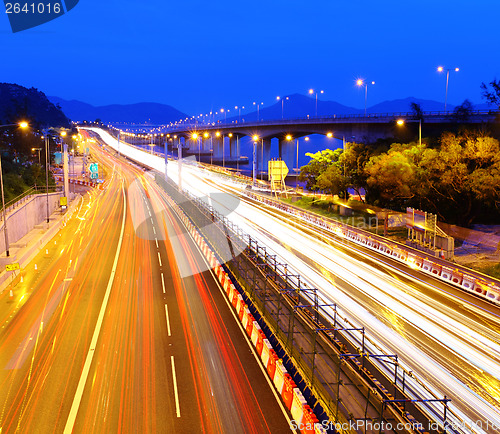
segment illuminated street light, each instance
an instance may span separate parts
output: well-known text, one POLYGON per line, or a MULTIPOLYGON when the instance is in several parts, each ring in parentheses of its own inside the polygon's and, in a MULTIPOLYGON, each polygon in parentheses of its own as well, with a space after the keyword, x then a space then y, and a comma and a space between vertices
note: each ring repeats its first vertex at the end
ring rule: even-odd
MULTIPOLYGON (((366 118, 367 110, 367 93, 368 83, 361 79, 358 79, 356 82, 357 86, 364 86, 365 88, 365 99, 364 114, 366 118)), ((370 83, 373 85, 376 83, 373 81, 370 83)))
POLYGON ((253 185, 257 184, 256 183, 256 178, 257 160, 257 150, 256 152, 257 147, 257 143, 259 139, 259 135, 254 135, 252 136, 253 146, 253 156, 252 173, 253 185))
POLYGON ((418 122, 419 124, 419 144, 421 147, 422 142, 421 139, 421 119, 415 120, 410 120, 398 119, 396 123, 397 123, 398 126, 402 126, 406 123, 404 122, 418 122))
POLYGON ((328 132, 327 135, 328 138, 332 138, 333 137, 333 133, 332 132, 328 132))
MULTIPOLYGON (((318 113, 317 114, 318 98, 318 92, 316 92, 312 89, 309 89, 309 94, 315 94, 315 101, 316 99, 315 108, 315 117, 317 117, 318 113)), ((325 92, 322 90, 321 89, 319 93, 323 94, 325 92)))
POLYGON ((39 166, 40 164, 40 152, 42 148, 32 148, 32 152, 38 151, 38 156, 39 166))
MULTIPOLYGON (((449 77, 450 69, 446 69, 446 70, 447 72, 446 77, 446 81, 445 100, 445 104, 444 109, 446 114, 447 108, 447 97, 448 93, 449 77)), ((440 65, 437 69, 438 72, 443 72, 445 69, 441 66, 440 65)), ((459 68, 457 67, 453 69, 455 70, 453 71, 458 72, 459 70, 459 68)))

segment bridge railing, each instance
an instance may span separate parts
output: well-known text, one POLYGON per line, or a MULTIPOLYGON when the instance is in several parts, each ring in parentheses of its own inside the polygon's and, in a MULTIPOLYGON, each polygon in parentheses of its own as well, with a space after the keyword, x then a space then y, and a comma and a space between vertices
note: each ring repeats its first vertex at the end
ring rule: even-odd
MULTIPOLYGON (((213 128, 223 128, 256 125, 279 125, 300 123, 327 122, 342 120, 355 120, 359 122, 371 122, 375 119, 393 120, 399 118, 415 119, 416 115, 412 112, 383 112, 379 113, 372 113, 336 114, 325 116, 314 116, 280 119, 241 121, 234 120, 230 122, 216 122, 204 123, 196 121, 179 124, 166 128, 166 130, 182 130, 191 129, 196 127, 213 128)), ((446 111, 426 111, 422 113, 423 118, 442 118, 452 120, 457 119, 458 115, 454 112, 446 111)), ((500 110, 473 110, 467 113, 467 117, 471 118, 481 116, 496 116, 500 115, 500 110)))

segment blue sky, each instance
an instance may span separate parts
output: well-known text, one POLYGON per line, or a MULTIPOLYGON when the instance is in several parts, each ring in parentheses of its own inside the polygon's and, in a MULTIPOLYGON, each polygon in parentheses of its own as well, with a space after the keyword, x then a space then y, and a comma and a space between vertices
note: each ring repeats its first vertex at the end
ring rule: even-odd
POLYGON ((48 94, 67 99, 76 99, 97 105, 151 101, 169 104, 192 115, 237 105, 248 105, 258 100, 266 105, 274 104, 277 95, 304 93, 310 88, 325 90, 321 98, 360 108, 364 107, 364 91, 355 86, 355 80, 360 77, 376 83, 368 88, 368 106, 387 100, 412 96, 444 102, 446 75, 435 72, 438 65, 461 70, 450 74, 448 103, 459 104, 467 97, 474 103, 482 103, 479 85, 500 77, 498 18, 500 14, 500 2, 496 0, 462 1, 422 0, 418 2, 323 0, 305 2, 293 0, 214 1, 124 0, 80 0, 79 4, 64 16, 34 29, 12 34, 6 14, 0 19, 2 54, 0 81, 36 87, 48 94))

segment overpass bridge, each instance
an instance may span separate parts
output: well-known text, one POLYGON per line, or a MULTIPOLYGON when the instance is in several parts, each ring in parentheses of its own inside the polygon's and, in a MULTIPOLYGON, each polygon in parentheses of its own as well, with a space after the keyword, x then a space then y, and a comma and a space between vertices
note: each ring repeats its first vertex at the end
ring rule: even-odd
MULTIPOLYGON (((314 134, 322 135, 352 142, 373 143, 379 139, 394 138, 404 141, 414 139, 418 134, 418 120, 414 113, 404 112, 393 113, 359 114, 272 120, 264 120, 256 122, 239 122, 235 119, 230 122, 202 123, 197 122, 170 125, 154 129, 164 134, 170 149, 176 149, 181 142, 185 153, 205 155, 210 154, 217 158, 226 155, 233 159, 239 159, 239 140, 246 137, 250 141, 254 136, 258 137, 258 164, 265 168, 271 153, 271 139, 278 139, 279 149, 277 155, 288 163, 294 162, 294 152, 297 139, 314 134), (406 124, 403 128, 395 122, 400 119, 404 119, 406 124)), ((500 118, 500 111, 492 110, 472 111, 462 115, 451 112, 424 112, 421 121, 423 135, 437 135, 446 130, 455 130, 463 126, 482 126, 488 129, 494 129, 500 118)))

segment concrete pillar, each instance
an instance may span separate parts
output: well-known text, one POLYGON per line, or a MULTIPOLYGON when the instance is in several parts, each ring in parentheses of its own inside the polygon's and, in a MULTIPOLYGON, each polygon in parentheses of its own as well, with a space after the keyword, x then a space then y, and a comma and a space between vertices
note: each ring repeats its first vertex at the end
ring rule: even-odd
POLYGON ((259 159, 259 163, 258 170, 267 173, 268 169, 268 162, 271 158, 271 140, 270 138, 268 139, 261 139, 260 143, 258 144, 260 145, 258 151, 259 159))
POLYGON ((296 148, 296 144, 295 140, 279 140, 279 158, 283 160, 286 164, 289 170, 289 172, 293 173, 294 161, 294 152, 296 148))

